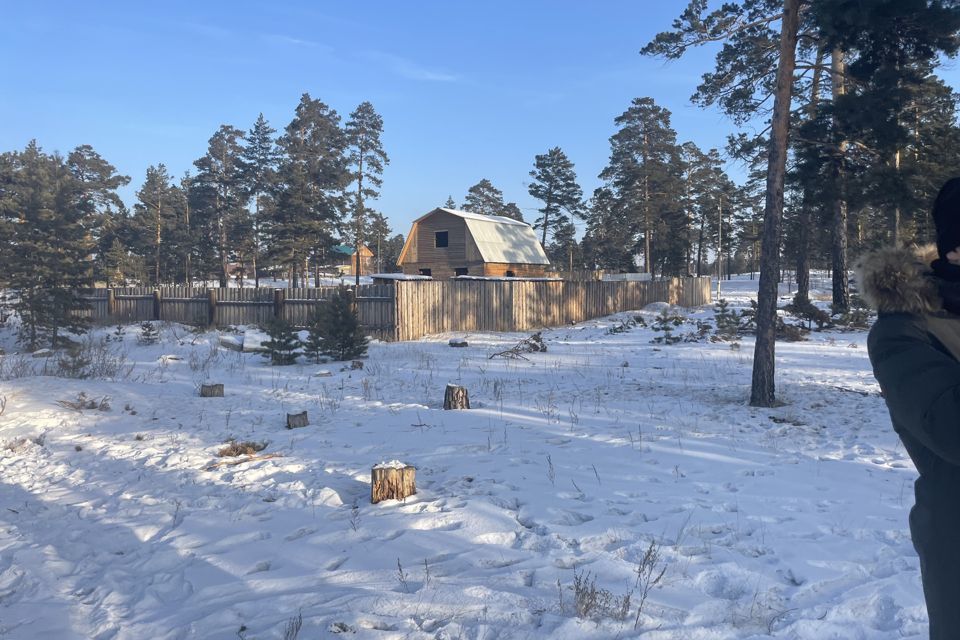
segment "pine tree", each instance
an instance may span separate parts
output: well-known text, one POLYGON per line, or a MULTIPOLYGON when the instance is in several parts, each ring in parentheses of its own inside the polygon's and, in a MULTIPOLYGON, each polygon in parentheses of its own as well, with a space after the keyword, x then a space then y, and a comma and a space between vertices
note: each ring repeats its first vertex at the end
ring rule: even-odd
POLYGON ((461 210, 483 215, 504 216, 507 212, 515 216, 520 212, 516 205, 508 211, 503 199, 503 193, 498 189, 487 179, 482 179, 477 183, 469 188, 461 210))
POLYGON ((376 271, 381 274, 384 270, 384 267, 393 268, 395 265, 383 260, 385 246, 392 231, 386 218, 380 211, 370 211, 370 234, 372 242, 372 249, 375 255, 376 263, 376 271))
POLYGON ((570 223, 569 215, 582 216, 583 195, 582 190, 578 184, 573 164, 559 147, 554 147, 545 154, 535 156, 534 169, 529 172, 533 180, 527 189, 530 195, 544 203, 540 210, 540 215, 532 226, 541 229, 541 244, 546 248, 548 233, 555 233, 560 229, 565 229, 570 223))
POLYGON ((656 266, 663 272, 676 273, 685 272, 689 240, 689 228, 681 206, 683 188, 681 178, 682 167, 675 132, 671 127, 669 111, 659 106, 650 98, 636 98, 626 111, 614 120, 620 129, 610 138, 611 152, 608 165, 600 174, 618 201, 617 207, 624 214, 627 225, 617 231, 635 240, 635 252, 642 253, 645 272, 653 273, 656 266))
POLYGON ((514 202, 509 202, 504 205, 499 216, 508 218, 523 222, 524 220, 522 212, 518 205, 514 202))
POLYGON ((262 227, 264 214, 272 207, 272 194, 276 189, 277 169, 280 157, 274 136, 276 130, 272 128, 261 113, 251 130, 247 133, 246 142, 241 154, 243 166, 243 184, 246 195, 253 200, 254 210, 252 220, 251 256, 255 287, 259 288, 260 256, 263 250, 262 227))
POLYGON ((365 101, 353 112, 345 126, 348 149, 348 163, 352 170, 351 179, 356 182, 356 190, 353 195, 353 208, 354 243, 356 259, 355 268, 355 284, 359 286, 362 261, 361 250, 364 243, 364 230, 375 211, 366 206, 366 202, 379 196, 378 190, 382 185, 382 175, 385 165, 389 163, 389 159, 383 148, 380 140, 383 130, 383 121, 370 102, 365 101))
POLYGON ((148 167, 144 183, 136 194, 137 202, 134 206, 135 216, 134 224, 138 229, 136 246, 132 247, 151 265, 151 281, 157 287, 174 272, 176 265, 171 264, 162 253, 163 248, 176 228, 176 211, 173 205, 175 198, 171 179, 164 164, 154 166, 148 167))
POLYGON ((0 222, 8 233, 3 251, 9 259, 4 268, 4 284, 19 293, 14 306, 21 318, 21 339, 35 349, 43 339, 57 347, 65 332, 83 332, 89 322, 79 312, 87 308, 79 290, 93 285, 93 252, 96 245, 92 230, 104 210, 104 203, 116 202, 114 191, 124 180, 89 147, 80 147, 66 160, 58 154, 46 155, 34 140, 20 153, 4 154, 0 167, 0 222))
POLYGON ((682 201, 690 222, 692 233, 691 244, 697 248, 693 259, 695 275, 701 276, 708 249, 712 248, 717 255, 722 249, 728 259, 735 241, 732 211, 738 198, 737 189, 724 171, 719 153, 715 148, 704 153, 692 142, 682 144, 685 191, 682 201))
POLYGON ((776 403, 774 382, 777 285, 779 278, 779 260, 784 188, 797 48, 800 32, 800 9, 805 0, 783 0, 782 4, 776 1, 745 0, 741 3, 729 2, 706 14, 707 0, 691 0, 687 9, 674 24, 674 30, 661 33, 643 49, 642 53, 676 59, 692 48, 711 42, 723 41, 714 73, 706 73, 694 99, 704 105, 717 103, 739 123, 757 117, 758 110, 772 95, 773 107, 770 116, 770 132, 760 279, 756 320, 757 332, 750 404, 754 406, 771 406, 776 403), (780 26, 779 34, 770 26, 778 22, 780 26))
POLYGON ((398 265, 399 258, 404 245, 404 236, 401 234, 396 234, 382 243, 381 248, 381 252, 378 258, 381 272, 387 273, 400 272, 401 270, 398 265))
POLYGON ((194 218, 204 218, 208 221, 207 238, 215 249, 219 265, 219 284, 221 288, 227 287, 228 267, 232 252, 236 251, 251 234, 245 208, 247 197, 244 184, 245 166, 242 159, 244 133, 230 125, 221 125, 208 142, 207 154, 193 163, 199 171, 193 180, 193 187, 203 196, 200 206, 193 209, 194 218))
POLYGON ((443 208, 451 209, 452 210, 456 210, 457 208, 456 204, 451 195, 447 199, 443 206, 443 208))
POLYGON ((319 346, 319 352, 340 361, 358 358, 367 352, 367 339, 359 323, 352 292, 344 286, 340 286, 331 296, 330 300, 319 308, 316 320, 311 331, 324 338, 319 346))
POLYGON ((635 250, 635 242, 632 236, 632 224, 627 218, 627 212, 622 201, 617 198, 609 187, 601 187, 596 189, 588 204, 586 213, 587 229, 581 244, 583 259, 587 267, 616 271, 635 272, 637 267, 634 260, 635 250))
POLYGON ((130 274, 129 261, 128 252, 119 238, 114 238, 110 248, 106 256, 106 274, 108 286, 124 286, 130 274))
POLYGON ((92 244, 91 264, 92 276, 95 280, 102 277, 106 267, 105 257, 114 239, 118 216, 125 211, 124 204, 115 190, 130 183, 130 177, 118 174, 116 168, 106 161, 90 145, 81 145, 72 151, 67 158, 67 164, 80 189, 80 205, 89 240, 92 244))
POLYGON ((581 249, 576 239, 576 229, 573 223, 568 220, 564 220, 556 226, 553 235, 553 242, 545 248, 547 254, 552 264, 563 270, 571 271, 583 267, 583 258, 581 249))
POLYGON ((301 343, 291 324, 279 318, 274 318, 267 322, 264 329, 270 339, 262 342, 262 346, 267 350, 263 356, 270 359, 270 364, 276 366, 290 365, 296 362, 301 343))
POLYGON ((335 232, 342 222, 347 210, 347 200, 344 196, 344 191, 349 182, 350 174, 345 155, 347 138, 339 125, 340 119, 336 111, 305 93, 296 109, 295 116, 278 143, 284 155, 278 172, 278 191, 268 230, 271 258, 277 263, 289 268, 292 274, 291 285, 297 286, 298 276, 306 277, 306 266, 311 253, 316 253, 332 245, 335 232))

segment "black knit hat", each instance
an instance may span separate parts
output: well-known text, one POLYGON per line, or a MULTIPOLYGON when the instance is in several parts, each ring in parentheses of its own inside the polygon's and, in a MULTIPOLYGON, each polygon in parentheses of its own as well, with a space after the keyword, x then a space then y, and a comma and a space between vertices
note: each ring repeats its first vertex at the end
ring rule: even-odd
POLYGON ((932 214, 936 230, 936 240, 939 257, 946 261, 946 254, 960 246, 960 177, 954 177, 947 181, 940 190, 936 198, 932 214))

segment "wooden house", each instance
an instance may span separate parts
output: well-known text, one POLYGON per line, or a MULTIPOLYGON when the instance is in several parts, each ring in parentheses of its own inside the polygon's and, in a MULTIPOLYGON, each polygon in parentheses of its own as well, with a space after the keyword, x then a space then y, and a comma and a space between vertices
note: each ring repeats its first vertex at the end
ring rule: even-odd
MULTIPOLYGON (((338 245, 332 248, 333 253, 337 258, 337 270, 343 275, 355 275, 357 262, 355 247, 347 245, 338 245)), ((374 270, 374 254, 367 246, 361 246, 360 255, 361 275, 370 275, 374 270)))
POLYGON ((510 218, 484 215, 444 208, 437 208, 414 221, 398 261, 404 274, 432 276, 435 280, 460 276, 510 277, 524 278, 545 276, 549 261, 531 225, 510 218))

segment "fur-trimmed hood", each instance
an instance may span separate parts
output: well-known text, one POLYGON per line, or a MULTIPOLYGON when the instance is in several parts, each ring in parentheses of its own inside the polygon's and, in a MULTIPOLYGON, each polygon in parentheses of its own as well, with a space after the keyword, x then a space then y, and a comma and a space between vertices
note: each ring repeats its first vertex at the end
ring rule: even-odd
POLYGON ((936 245, 931 244, 919 247, 888 247, 865 255, 856 266, 856 276, 861 295, 867 303, 880 312, 923 314, 940 312, 945 308, 937 279, 932 276, 930 263, 938 257, 936 245))

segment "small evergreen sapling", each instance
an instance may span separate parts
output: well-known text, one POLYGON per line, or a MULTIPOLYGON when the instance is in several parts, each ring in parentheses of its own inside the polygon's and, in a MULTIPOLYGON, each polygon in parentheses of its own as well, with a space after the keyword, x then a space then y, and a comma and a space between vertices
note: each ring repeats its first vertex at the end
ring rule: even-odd
POLYGON ((329 356, 339 361, 343 361, 358 358, 367 352, 367 339, 361 328, 354 305, 352 292, 344 286, 340 286, 332 295, 328 302, 320 306, 315 322, 311 328, 311 336, 315 334, 323 340, 318 346, 318 353, 329 356))
POLYGON ((301 344, 291 324, 281 319, 276 318, 269 321, 264 328, 270 339, 261 344, 267 351, 263 354, 270 359, 270 364, 276 366, 295 364, 301 344))
POLYGON ((157 343, 159 339, 159 331, 156 325, 153 322, 145 321, 140 324, 140 334, 138 337, 138 343, 145 345, 151 345, 157 343))
POLYGON ((324 353, 324 345, 323 328, 321 324, 320 314, 316 313, 312 318, 308 327, 308 334, 307 338, 303 343, 303 349, 305 354, 319 364, 324 353))
POLYGON ((722 340, 729 340, 734 341, 739 338, 740 330, 740 320, 737 314, 729 308, 729 304, 726 299, 720 298, 715 306, 715 320, 716 328, 715 335, 722 340))

